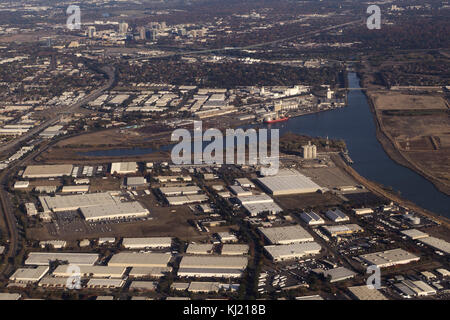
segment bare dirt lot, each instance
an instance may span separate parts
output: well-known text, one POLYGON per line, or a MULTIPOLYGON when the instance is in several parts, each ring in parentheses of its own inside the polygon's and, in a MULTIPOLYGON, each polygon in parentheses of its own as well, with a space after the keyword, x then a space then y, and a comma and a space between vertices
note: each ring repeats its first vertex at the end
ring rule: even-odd
MULTIPOLYGON (((404 164, 409 166, 434 182, 437 187, 444 192, 449 193, 450 189, 450 164, 448 160, 450 156, 450 119, 448 115, 446 100, 437 95, 415 95, 396 92, 394 93, 386 90, 385 92, 369 92, 368 96, 372 100, 380 129, 390 141, 403 158, 404 164), (385 113, 394 110, 399 110, 401 114, 395 113, 385 113), (427 113, 430 109, 434 112, 427 113)), ((390 153, 395 151, 386 150, 390 153)))
POLYGON ((387 91, 387 92, 380 94, 372 94, 374 98, 374 103, 376 104, 377 110, 412 110, 410 109, 419 110, 438 110, 436 109, 444 110, 448 109, 447 105, 445 101, 442 97, 434 95, 418 95, 404 94, 396 92, 391 92, 387 91))

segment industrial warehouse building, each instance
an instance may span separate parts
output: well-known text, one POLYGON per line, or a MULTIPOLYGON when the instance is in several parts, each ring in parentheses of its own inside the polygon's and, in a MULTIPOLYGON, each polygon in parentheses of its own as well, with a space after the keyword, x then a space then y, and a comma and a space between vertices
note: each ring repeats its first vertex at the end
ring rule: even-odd
POLYGON ((146 209, 137 201, 131 202, 120 202, 116 204, 112 205, 100 205, 88 207, 81 208, 80 210, 82 214, 87 221, 98 221, 107 220, 124 219, 133 218, 144 217, 148 216, 150 212, 146 209))
POLYGON ((332 210, 328 210, 326 213, 327 218, 336 223, 341 222, 349 221, 349 217, 342 212, 342 211, 338 209, 334 209, 332 210))
POLYGON ((308 212, 302 212, 300 215, 301 219, 306 223, 309 225, 320 225, 325 223, 324 219, 321 217, 316 213, 312 211, 308 212))
POLYGON ((87 288, 94 289, 109 289, 122 288, 125 283, 125 281, 121 279, 89 279, 89 280, 86 285, 87 288))
POLYGON ((137 172, 138 168, 137 163, 135 162, 118 162, 116 163, 112 163, 111 168, 111 174, 132 174, 137 172))
POLYGON ((358 286, 348 287, 348 291, 350 292, 351 296, 355 298, 357 300, 389 300, 378 290, 371 289, 366 285, 361 285, 363 286, 358 286))
POLYGON ((248 253, 249 249, 249 245, 245 244, 224 244, 222 248, 221 254, 224 255, 244 255, 248 253))
POLYGON ((184 277, 215 277, 234 278, 241 277, 243 272, 247 266, 249 260, 245 257, 233 256, 184 256, 181 261, 177 276, 184 277))
POLYGON ((419 261, 421 258, 402 249, 399 248, 391 250, 366 254, 358 256, 363 260, 370 265, 375 265, 380 268, 388 267, 403 264, 407 264, 415 261, 419 261))
POLYGON ((106 278, 122 278, 126 271, 126 267, 97 266, 87 266, 65 265, 60 265, 51 273, 55 276, 60 277, 69 277, 73 275, 74 266, 80 268, 80 276, 83 277, 106 278))
POLYGON ((75 211, 81 208, 103 205, 115 205, 121 201, 115 198, 108 191, 103 193, 97 193, 74 195, 57 195, 53 197, 47 196, 42 196, 38 198, 43 208, 44 212, 48 213, 51 212, 75 211))
POLYGON ((257 180, 262 187, 270 194, 276 196, 295 194, 312 193, 316 192, 322 188, 314 182, 309 178, 299 173, 298 171, 289 169, 284 169, 279 171, 278 175, 260 178, 257 180))
POLYGON ((345 235, 351 235, 351 234, 364 232, 364 229, 359 226, 360 225, 354 224, 347 224, 343 225, 339 225, 325 226, 322 227, 330 236, 335 237, 345 235))
POLYGON ((297 243, 282 245, 277 245, 265 246, 264 248, 273 261, 277 262, 281 261, 297 259, 301 258, 305 256, 319 254, 321 249, 321 246, 315 242, 310 242, 306 243, 297 243))
POLYGON ((200 244, 192 243, 188 245, 186 252, 188 254, 212 254, 213 250, 213 244, 200 244))
POLYGON ((146 277, 155 278, 160 278, 164 276, 172 271, 172 267, 134 267, 129 271, 129 276, 135 278, 148 278, 146 277))
POLYGON ((430 237, 423 238, 419 240, 421 242, 437 250, 439 250, 447 254, 450 254, 450 243, 444 240, 434 237, 430 236, 430 237))
POLYGON ((70 176, 72 172, 73 166, 71 165, 30 165, 32 166, 27 166, 22 176, 25 178, 53 178, 66 176, 70 176))
POLYGON ((89 185, 76 185, 72 186, 64 186, 61 191, 63 193, 86 193, 89 191, 90 187, 89 185))
POLYGON ((91 266, 95 264, 99 258, 99 254, 81 253, 61 253, 39 252, 31 252, 25 262, 25 265, 37 265, 46 266, 50 264, 50 262, 59 261, 80 266, 91 266))
POLYGON ((171 248, 172 244, 172 238, 170 237, 146 237, 142 238, 124 238, 122 242, 122 244, 125 248, 130 249, 134 249, 157 248, 171 248))
POLYGON ((9 279, 10 280, 15 282, 24 283, 35 283, 39 281, 46 275, 49 270, 49 266, 39 266, 36 268, 21 268, 17 269, 14 273, 9 279))
POLYGON ((277 205, 271 197, 266 194, 259 194, 261 195, 239 196, 237 199, 240 204, 249 212, 250 216, 256 216, 262 213, 276 214, 282 212, 282 208, 277 205))
POLYGON ((145 253, 125 252, 121 252, 112 256, 107 266, 128 267, 167 267, 168 264, 171 258, 171 254, 161 253, 145 253))
POLYGON ((304 242, 314 241, 314 239, 305 229, 298 225, 294 225, 290 226, 278 227, 273 227, 269 228, 261 227, 258 230, 260 231, 270 244, 290 244, 304 242))
POLYGON ((416 229, 408 229, 410 230, 405 230, 401 231, 402 234, 408 237, 413 240, 416 240, 426 238, 430 236, 428 234, 423 232, 416 229))
POLYGON ((201 202, 207 201, 209 199, 206 195, 202 194, 194 194, 192 195, 181 196, 167 197, 166 199, 169 204, 174 206, 201 202))
POLYGON ((162 194, 167 197, 182 195, 190 195, 197 194, 202 190, 197 186, 173 186, 169 187, 162 187, 159 189, 162 194))

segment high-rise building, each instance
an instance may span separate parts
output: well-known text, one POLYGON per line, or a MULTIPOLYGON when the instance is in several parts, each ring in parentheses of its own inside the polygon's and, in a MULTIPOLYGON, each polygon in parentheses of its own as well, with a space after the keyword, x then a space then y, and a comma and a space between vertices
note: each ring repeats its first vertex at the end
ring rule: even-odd
POLYGON ((152 29, 151 32, 151 39, 152 41, 156 41, 157 39, 158 33, 156 29, 152 29))
POLYGON ((143 40, 145 40, 147 38, 146 33, 147 31, 145 27, 140 27, 139 30, 140 39, 143 40))
POLYGON ((122 23, 119 23, 119 34, 122 35, 126 35, 128 31, 128 23, 124 22, 120 22, 122 23))

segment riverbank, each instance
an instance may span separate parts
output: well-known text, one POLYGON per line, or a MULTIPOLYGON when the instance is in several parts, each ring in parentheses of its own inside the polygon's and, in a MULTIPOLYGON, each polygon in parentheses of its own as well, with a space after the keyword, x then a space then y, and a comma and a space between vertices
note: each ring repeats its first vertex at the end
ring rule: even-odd
POLYGON ((393 193, 388 191, 378 184, 363 177, 354 169, 345 163, 340 156, 335 155, 331 157, 336 165, 369 190, 375 194, 386 198, 404 207, 408 208, 433 220, 446 227, 446 228, 450 228, 450 219, 443 216, 438 215, 423 208, 410 201, 404 199, 393 193))
MULTIPOLYGON (((400 150, 391 136, 383 129, 383 125, 376 108, 373 96, 370 89, 366 90, 362 90, 366 97, 372 114, 375 120, 376 130, 376 136, 386 153, 391 159, 399 164, 408 168, 416 172, 429 181, 441 192, 447 195, 450 195, 450 186, 441 181, 433 175, 424 170, 400 150)), ((361 82, 361 87, 366 88, 370 88, 370 83, 364 75, 362 75, 361 82)))

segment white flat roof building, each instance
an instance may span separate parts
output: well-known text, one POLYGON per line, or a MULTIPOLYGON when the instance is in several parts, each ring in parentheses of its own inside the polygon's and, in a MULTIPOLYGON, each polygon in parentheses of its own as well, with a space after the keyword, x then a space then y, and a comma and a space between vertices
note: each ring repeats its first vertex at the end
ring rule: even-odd
POLYGON ((29 187, 30 183, 29 181, 16 181, 13 188, 16 189, 24 189, 29 187))
POLYGON ((125 283, 125 281, 121 279, 89 279, 89 280, 86 285, 87 288, 96 289, 122 288, 125 283))
POLYGON ((402 249, 398 248, 398 249, 389 250, 385 251, 366 254, 359 256, 359 257, 370 265, 375 265, 380 268, 393 266, 403 264, 407 264, 415 261, 419 261, 421 258, 402 249))
POLYGON ((443 252, 446 254, 450 254, 450 243, 444 240, 434 237, 430 237, 423 238, 419 240, 421 242, 435 249, 443 252))
POLYGON ((158 287, 158 283, 157 282, 147 281, 132 281, 132 283, 130 285, 130 290, 150 291, 155 291, 157 288, 158 287))
POLYGON ((73 264, 81 266, 87 265, 91 266, 95 264, 99 258, 99 254, 83 253, 65 253, 35 252, 31 252, 25 262, 25 265, 36 265, 47 266, 50 262, 55 261, 59 261, 68 262, 69 264, 73 264))
POLYGON ((21 297, 21 295, 17 293, 0 293, 0 301, 9 300, 19 300, 21 297))
POLYGON ((321 187, 314 182, 309 178, 299 173, 298 171, 289 169, 284 169, 279 171, 278 175, 259 178, 258 181, 265 190, 270 194, 276 196, 317 192, 321 187))
POLYGON ((372 214, 374 212, 373 209, 369 208, 356 208, 352 210, 355 215, 359 215, 372 214))
POLYGON ((314 241, 314 239, 311 234, 310 234, 303 228, 299 225, 291 225, 293 226, 275 227, 266 228, 264 227, 260 227, 259 230, 264 236, 270 244, 290 244, 304 242, 314 241))
POLYGON ((110 173, 112 174, 116 173, 117 174, 129 174, 136 173, 138 169, 137 163, 135 162, 115 162, 117 163, 112 163, 110 173))
POLYGON ((271 198, 271 197, 266 194, 260 194, 258 195, 252 195, 244 196, 240 196, 237 198, 238 202, 242 205, 251 204, 272 203, 275 201, 271 198))
POLYGON ((300 215, 301 219, 306 223, 309 225, 320 225, 325 223, 324 219, 321 217, 316 213, 312 211, 308 212, 302 212, 300 215))
POLYGON ((44 212, 51 212, 74 211, 78 210, 81 208, 103 205, 115 205, 121 202, 110 194, 111 193, 105 192, 103 193, 96 193, 73 195, 57 195, 53 197, 47 196, 42 196, 38 198, 43 208, 44 212))
POLYGON ((9 279, 11 281, 22 283, 35 283, 39 281, 46 275, 49 270, 49 266, 39 266, 35 268, 21 268, 17 269, 14 273, 9 279))
POLYGON ((319 254, 321 249, 321 246, 315 242, 310 242, 306 243, 297 243, 282 245, 277 245, 265 246, 264 249, 275 262, 297 259, 301 258, 305 256, 319 254))
POLYGON ((50 178, 55 177, 70 176, 72 173, 73 165, 35 165, 27 166, 22 176, 25 178, 50 178))
POLYGON ((164 276, 166 274, 172 271, 172 267, 133 267, 129 273, 130 278, 131 277, 138 278, 144 278, 148 277, 155 278, 160 278, 164 276))
POLYGON ((143 253, 125 252, 121 252, 114 255, 109 261, 108 266, 133 267, 166 267, 169 262, 171 258, 171 254, 159 253, 143 253))
POLYGON ((267 203, 263 202, 265 203, 257 203, 245 204, 242 206, 246 209, 250 216, 257 216, 261 214, 266 213, 271 214, 271 215, 279 213, 283 211, 283 209, 274 202, 267 203))
POLYGON ((213 244, 196 244, 192 243, 190 244, 189 244, 187 249, 186 252, 188 254, 212 254, 213 250, 213 244))
POLYGON ((350 235, 356 233, 364 232, 364 229, 359 226, 360 225, 354 224, 347 224, 343 225, 336 225, 324 226, 322 227, 330 236, 335 237, 345 235, 350 235))
POLYGON ((197 194, 202 190, 197 186, 172 186, 170 187, 162 187, 159 189, 163 195, 167 196, 166 197, 182 195, 192 195, 197 194))
POLYGON ((221 254, 224 255, 246 255, 249 251, 249 245, 245 244, 224 244, 222 248, 221 254))
POLYGON ((363 286, 358 286, 348 287, 349 292, 350 292, 352 297, 353 297, 357 300, 388 300, 380 291, 375 289, 371 289, 366 285, 361 285, 363 286))
POLYGON ((75 185, 71 186, 64 186, 61 191, 63 193, 87 193, 89 190, 90 186, 88 185, 75 185))
POLYGON ((405 230, 401 231, 402 234, 413 240, 421 239, 429 237, 429 235, 428 234, 416 229, 408 229, 410 230, 405 230))
POLYGON ((156 248, 170 248, 172 245, 172 238, 170 237, 145 237, 141 238, 124 238, 122 242, 122 244, 125 248, 129 249, 133 249, 156 248))
POLYGON ((184 277, 217 277, 234 278, 241 277, 243 270, 247 267, 248 261, 247 257, 229 256, 184 256, 181 261, 177 276, 184 277))
POLYGON ((134 201, 135 202, 126 202, 118 203, 114 205, 101 205, 82 208, 80 210, 85 219, 89 221, 114 220, 119 219, 135 218, 148 216, 151 213, 146 209, 138 202, 134 201))
POLYGON ((230 186, 229 187, 229 188, 233 194, 234 194, 239 197, 250 196, 252 195, 252 192, 246 190, 240 186, 234 185, 230 186))
MULTIPOLYGON (((106 278, 122 278, 126 271, 126 267, 122 267, 100 266, 95 265, 93 266, 78 266, 80 269, 80 276, 83 277, 106 278)), ((59 265, 53 272, 52 274, 57 277, 69 277, 73 275, 72 269, 74 265, 59 265)))

